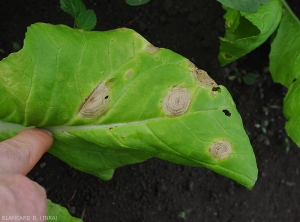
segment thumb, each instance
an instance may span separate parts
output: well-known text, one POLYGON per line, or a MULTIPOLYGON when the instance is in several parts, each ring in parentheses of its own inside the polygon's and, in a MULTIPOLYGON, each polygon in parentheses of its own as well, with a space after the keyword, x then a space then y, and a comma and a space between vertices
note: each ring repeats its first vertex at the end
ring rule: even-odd
POLYGON ((12 138, 4 141, 0 143, 0 173, 17 173, 25 175, 31 170, 45 152, 49 149, 53 142, 53 137, 51 133, 47 131, 39 129, 27 129, 20 132, 19 134, 12 138))

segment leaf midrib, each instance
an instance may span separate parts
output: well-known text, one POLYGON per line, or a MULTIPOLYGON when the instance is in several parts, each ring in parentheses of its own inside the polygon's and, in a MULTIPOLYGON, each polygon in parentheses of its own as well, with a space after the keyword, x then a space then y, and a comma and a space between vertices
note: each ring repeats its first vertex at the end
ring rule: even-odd
MULTIPOLYGON (((173 117, 166 116, 162 117, 158 117, 145 120, 137 121, 125 122, 108 124, 98 125, 93 124, 87 125, 81 125, 71 126, 67 125, 55 126, 44 127, 53 132, 61 131, 78 130, 88 130, 101 129, 119 127, 126 126, 137 125, 146 124, 150 122, 160 121, 170 119, 179 118, 182 116, 177 117, 173 117)), ((216 111, 215 107, 211 109, 195 111, 196 112, 190 112, 184 115, 192 115, 202 112, 216 111)))

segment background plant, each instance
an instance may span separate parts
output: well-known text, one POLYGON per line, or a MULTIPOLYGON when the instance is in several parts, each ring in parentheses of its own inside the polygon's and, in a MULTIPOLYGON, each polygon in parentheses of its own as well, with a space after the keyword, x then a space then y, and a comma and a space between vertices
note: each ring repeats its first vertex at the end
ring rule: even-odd
POLYGON ((300 129, 299 124, 300 120, 299 111, 300 110, 299 103, 300 94, 298 77, 300 68, 299 55, 300 37, 299 39, 300 29, 300 22, 286 2, 286 1, 272 0, 267 4, 261 5, 258 11, 253 14, 243 13, 233 9, 228 9, 224 17, 226 20, 226 33, 224 38, 221 38, 221 43, 219 59, 223 66, 245 55, 263 43, 272 35, 271 46, 271 51, 269 57, 270 61, 270 65, 269 69, 274 81, 283 85, 289 89, 284 101, 283 113, 287 119, 286 129, 287 133, 296 144, 300 147, 300 129), (259 18, 265 18, 260 21, 259 18))
POLYGON ((81 0, 60 0, 60 8, 67 13, 69 13, 74 19, 74 28, 77 28, 89 31, 93 29, 96 25, 97 20, 95 12, 92 10, 87 10, 86 7, 81 0))

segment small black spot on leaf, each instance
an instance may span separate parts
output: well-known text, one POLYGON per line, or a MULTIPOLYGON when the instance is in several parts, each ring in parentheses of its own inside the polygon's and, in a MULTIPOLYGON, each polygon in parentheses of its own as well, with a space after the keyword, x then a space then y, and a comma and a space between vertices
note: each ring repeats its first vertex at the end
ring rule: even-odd
POLYGON ((231 114, 227 109, 223 109, 225 110, 222 110, 225 115, 229 117, 231 116, 231 114))
POLYGON ((107 96, 109 95, 105 96, 105 99, 108 99, 109 96, 107 96))

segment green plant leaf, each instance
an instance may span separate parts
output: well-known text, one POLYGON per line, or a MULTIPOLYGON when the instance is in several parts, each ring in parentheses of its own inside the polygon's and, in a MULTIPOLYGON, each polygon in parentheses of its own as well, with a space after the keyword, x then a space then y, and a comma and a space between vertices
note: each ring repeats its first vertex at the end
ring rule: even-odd
POLYGON ((274 32, 278 25, 281 19, 282 9, 280 0, 273 0, 266 4, 260 6, 259 10, 255 13, 251 14, 237 11, 233 9, 226 9, 227 11, 224 17, 226 21, 225 23, 226 31, 224 38, 220 38, 220 46, 219 60, 222 65, 226 65, 245 55, 253 50, 259 46, 267 40, 270 35, 274 32))
POLYGON ((198 69, 187 59, 169 50, 155 47, 136 32, 125 28, 103 32, 90 32, 73 29, 63 25, 53 25, 38 23, 28 27, 23 49, 0 61, 0 121, 0 136, 1 140, 11 137, 20 131, 21 125, 32 127, 44 127, 53 132, 55 137, 54 143, 49 152, 53 154, 77 169, 93 174, 103 179, 111 179, 115 168, 125 165, 141 162, 152 157, 156 157, 180 164, 197 167, 205 167, 230 178, 249 188, 253 186, 257 177, 257 169, 255 157, 247 135, 243 129, 242 120, 228 91, 223 86, 219 86, 202 70, 198 69))
POLYGON ((49 218, 45 221, 55 221, 72 222, 82 222, 82 220, 78 218, 72 217, 69 213, 67 209, 59 205, 54 203, 50 200, 48 198, 47 203, 47 218, 49 218))
POLYGON ((298 78, 299 74, 300 66, 300 22, 287 5, 285 5, 284 9, 284 13, 276 34, 276 36, 273 40, 271 46, 271 51, 269 57, 270 61, 270 65, 269 69, 271 74, 274 81, 288 87, 292 84, 294 80, 298 78))
POLYGON ((299 79, 300 61, 300 39, 299 41, 300 33, 300 21, 294 14, 287 4, 283 0, 284 6, 284 11, 281 22, 277 31, 276 35, 273 40, 271 46, 271 51, 269 56, 270 60, 270 72, 274 81, 288 87, 288 92, 284 100, 283 113, 287 119, 286 128, 287 133, 296 144, 300 147, 300 129, 299 125, 300 121, 300 117, 299 113, 300 107, 299 103, 300 95, 300 83, 299 79))
POLYGON ((230 8, 238 11, 242 11, 248 13, 254 13, 258 11, 260 4, 266 4, 271 0, 251 0, 253 1, 245 0, 216 0, 219 2, 223 5, 230 8))
POLYGON ((60 6, 63 11, 67 13, 70 13, 74 19, 82 12, 86 11, 86 7, 85 6, 81 0, 60 0, 60 6))
POLYGON ((92 30, 96 26, 97 18, 96 20, 96 15, 93 10, 87 10, 82 12, 76 17, 75 22, 76 26, 81 29, 88 31, 92 30))
POLYGON ((151 0, 126 0, 126 3, 132 6, 137 6, 145 4, 151 0))
POLYGON ((299 113, 300 107, 299 103, 300 95, 300 81, 296 80, 298 81, 295 82, 289 87, 288 92, 284 100, 284 104, 283 111, 284 115, 287 119, 288 120, 286 124, 286 131, 289 137, 296 143, 299 148, 300 146, 300 117, 299 113))

